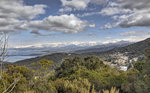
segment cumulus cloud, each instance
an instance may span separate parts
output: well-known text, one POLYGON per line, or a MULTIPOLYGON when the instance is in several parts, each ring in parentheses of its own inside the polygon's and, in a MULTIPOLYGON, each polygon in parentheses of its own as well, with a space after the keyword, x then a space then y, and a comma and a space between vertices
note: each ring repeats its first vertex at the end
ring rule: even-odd
POLYGON ((106 16, 104 15, 111 16, 117 14, 122 14, 131 12, 131 10, 127 9, 123 9, 116 7, 107 7, 103 9, 102 9, 100 13, 100 14, 106 16))
POLYGON ((88 13, 78 14, 76 15, 79 17, 85 17, 94 15, 98 15, 102 13, 100 12, 86 12, 88 13))
POLYGON ((65 8, 58 10, 61 12, 70 11, 74 9, 75 10, 81 10, 85 9, 88 5, 88 3, 91 1, 89 0, 61 0, 62 4, 62 6, 65 8))
POLYGON ((129 15, 124 15, 124 18, 121 19, 121 18, 122 16, 119 17, 120 21, 121 20, 119 26, 124 27, 130 27, 137 26, 146 27, 150 27, 150 20, 149 22, 150 18, 150 9, 146 9, 148 10, 144 10, 138 11, 140 10, 134 10, 134 13, 133 13, 129 15))
MULTIPOLYGON (((32 31, 31 33, 34 34, 42 36, 46 36, 38 32, 40 31, 38 30, 55 31, 65 33, 75 33, 83 31, 86 26, 86 21, 83 21, 78 18, 74 15, 73 14, 67 15, 66 14, 58 16, 49 16, 41 20, 35 20, 40 14, 44 14, 45 12, 46 5, 38 4, 32 6, 26 5, 24 4, 23 0, 1 0, 0 3, 0 31, 1 33, 16 32, 25 30, 32 31)), ((81 5, 84 9, 84 6, 82 6, 82 3, 86 2, 86 0, 81 3, 81 5)), ((67 3, 63 5, 69 5, 67 3)), ((79 3, 78 5, 80 6, 79 3)), ((50 33, 49 35, 51 35, 50 33)))
POLYGON ((59 12, 66 12, 74 10, 83 10, 87 8, 90 2, 92 4, 101 5, 106 4, 106 0, 61 0, 63 8, 60 9, 59 12))
POLYGON ((13 18, 28 19, 32 19, 36 17, 36 16, 40 14, 44 14, 45 12, 44 8, 47 6, 40 4, 41 5, 28 6, 24 5, 22 0, 1 0, 0 3, 1 1, 0 6, 0 17, 3 18, 11 18, 9 17, 13 18))
POLYGON ((1 0, 0 3, 0 32, 6 33, 9 32, 15 32, 19 30, 24 30, 26 29, 24 25, 27 22, 25 21, 31 20, 35 18, 40 14, 44 14, 45 12, 44 8, 47 6, 41 4, 39 5, 30 6, 24 5, 22 0, 1 0))
POLYGON ((106 4, 107 1, 105 0, 91 0, 91 3, 98 5, 102 5, 106 4))
POLYGON ((97 26, 94 24, 90 24, 89 27, 91 28, 95 28, 97 26))
POLYGON ((142 27, 150 27, 150 4, 149 0, 141 0, 143 1, 139 0, 119 0, 115 2, 110 2, 107 7, 103 8, 101 11, 101 15, 111 16, 111 17, 117 22, 110 25, 115 25, 115 27, 119 26, 124 28, 133 27, 139 26, 142 27))
POLYGON ((148 0, 118 0, 118 4, 122 7, 128 9, 126 8, 134 10, 135 9, 141 9, 139 10, 144 9, 150 8, 150 1, 148 0))
POLYGON ((42 20, 37 21, 36 19, 36 21, 32 21, 28 24, 29 28, 33 29, 35 31, 41 30, 52 31, 56 31, 64 33, 77 33, 83 31, 84 31, 85 28, 87 23, 86 21, 83 21, 78 18, 73 14, 68 15, 64 14, 65 15, 55 16, 50 16, 42 20))
POLYGON ((100 31, 101 30, 109 29, 117 27, 119 23, 113 23, 115 24, 108 23, 106 24, 105 25, 100 27, 100 31))

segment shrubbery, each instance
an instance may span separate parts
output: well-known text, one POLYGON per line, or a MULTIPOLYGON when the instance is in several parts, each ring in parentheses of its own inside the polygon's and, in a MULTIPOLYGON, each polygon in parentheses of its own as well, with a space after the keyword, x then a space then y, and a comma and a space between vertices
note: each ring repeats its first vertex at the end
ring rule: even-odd
POLYGON ((44 59, 35 64, 33 64, 39 68, 36 70, 32 70, 24 66, 18 66, 8 65, 6 69, 2 74, 2 79, 0 79, 0 93, 1 93, 9 87, 16 79, 17 81, 15 85, 14 83, 14 89, 12 85, 11 87, 6 93, 11 90, 11 93, 120 93, 149 93, 150 91, 150 67, 149 69, 150 63, 150 50, 147 50, 146 59, 142 62, 138 62, 134 64, 134 67, 127 71, 126 72, 117 70, 116 69, 104 64, 102 60, 101 61, 98 57, 92 56, 86 57, 83 59, 79 57, 77 57, 65 59, 61 66, 56 69, 53 73, 50 68, 52 67, 52 62, 44 59))

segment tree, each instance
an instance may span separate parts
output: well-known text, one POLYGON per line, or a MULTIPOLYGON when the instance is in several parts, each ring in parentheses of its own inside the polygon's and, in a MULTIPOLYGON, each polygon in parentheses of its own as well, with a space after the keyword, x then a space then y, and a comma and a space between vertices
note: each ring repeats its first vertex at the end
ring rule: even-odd
POLYGON ((140 61, 134 63, 134 68, 138 70, 140 72, 142 72, 144 67, 145 61, 144 59, 142 62, 140 61))
POLYGON ((91 84, 90 83, 87 79, 77 78, 79 79, 75 79, 71 81, 70 80, 58 79, 55 81, 54 81, 53 85, 56 87, 57 93, 95 93, 95 92, 94 88, 93 90, 91 84))
POLYGON ((87 68, 88 69, 93 70, 98 69, 103 66, 104 66, 104 65, 103 61, 98 58, 99 57, 94 56, 91 56, 84 58, 84 64, 87 68))
POLYGON ((41 60, 36 63, 31 63, 33 64, 31 65, 36 67, 36 71, 35 69, 34 73, 35 78, 37 76, 41 78, 47 77, 50 73, 51 72, 53 72, 51 70, 53 65, 53 61, 45 60, 47 59, 43 59, 41 60))
MULTIPOLYGON (((2 87, 2 91, 4 91, 1 93, 11 93, 9 92, 14 93, 20 93, 24 92, 29 89, 30 89, 29 83, 30 85, 30 81, 32 78, 33 74, 32 70, 31 70, 24 66, 8 65, 5 72, 4 71, 2 77, 4 78, 4 82, 6 87, 6 90, 3 85, 2 87)), ((1 80, 0 82, 2 82, 1 80)))
POLYGON ((136 90, 137 93, 150 93, 150 48, 146 49, 145 53, 146 51, 145 56, 146 56, 145 63, 143 67, 143 69, 138 78, 135 84, 136 90))
POLYGON ((112 87, 110 91, 108 90, 103 90, 103 93, 119 93, 119 88, 118 90, 114 87, 112 87))

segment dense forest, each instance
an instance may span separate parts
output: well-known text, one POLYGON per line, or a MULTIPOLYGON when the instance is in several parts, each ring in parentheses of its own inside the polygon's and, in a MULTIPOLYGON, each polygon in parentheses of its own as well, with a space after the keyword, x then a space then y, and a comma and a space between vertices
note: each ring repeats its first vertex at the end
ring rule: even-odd
POLYGON ((44 59, 41 60, 36 63, 32 63, 32 66, 36 68, 37 69, 31 69, 24 66, 10 65, 8 64, 3 72, 1 72, 0 87, 0 93, 150 93, 150 49, 146 49, 145 58, 141 63, 141 61, 135 62, 133 68, 131 68, 127 71, 122 71, 115 68, 113 68, 108 65, 104 64, 102 60, 99 58, 95 56, 88 56, 84 58, 76 57, 69 58, 65 59, 61 65, 53 70, 54 66, 53 67, 53 62, 48 60, 44 59))

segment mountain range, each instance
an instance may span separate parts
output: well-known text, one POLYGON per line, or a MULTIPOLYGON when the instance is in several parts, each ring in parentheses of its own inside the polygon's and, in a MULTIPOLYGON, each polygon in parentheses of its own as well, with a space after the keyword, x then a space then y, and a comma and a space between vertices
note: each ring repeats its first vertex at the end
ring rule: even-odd
POLYGON ((63 45, 51 46, 46 45, 41 47, 37 47, 33 46, 26 47, 14 48, 9 48, 8 59, 7 61, 10 62, 14 62, 16 61, 25 59, 39 56, 49 55, 55 53, 64 53, 62 52, 69 53, 74 53, 78 54, 87 53, 94 52, 99 51, 97 52, 107 51, 115 48, 120 47, 126 46, 134 42, 122 41, 118 41, 120 42, 110 43, 105 44, 92 42, 79 44, 74 43, 70 44, 66 45, 68 44, 63 45))
POLYGON ((55 64, 59 64, 61 62, 66 58, 71 57, 78 56, 82 57, 92 55, 99 56, 103 58, 104 57, 110 55, 108 54, 118 53, 116 52, 124 53, 128 52, 129 56, 137 56, 144 55, 144 52, 146 48, 150 47, 150 38, 147 39, 139 42, 134 43, 128 42, 126 42, 124 41, 113 44, 103 45, 99 45, 88 48, 83 50, 79 50, 71 53, 55 53, 42 56, 34 57, 36 58, 27 59, 15 62, 14 64, 22 65, 26 65, 31 66, 29 65, 33 62, 36 62, 42 59, 45 59, 54 61, 55 64))

